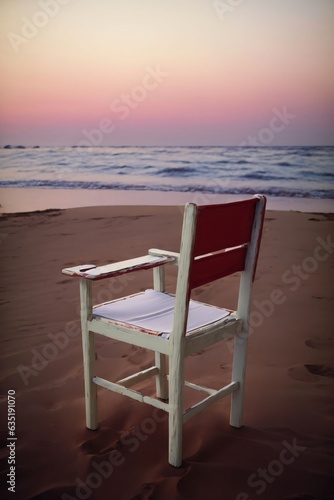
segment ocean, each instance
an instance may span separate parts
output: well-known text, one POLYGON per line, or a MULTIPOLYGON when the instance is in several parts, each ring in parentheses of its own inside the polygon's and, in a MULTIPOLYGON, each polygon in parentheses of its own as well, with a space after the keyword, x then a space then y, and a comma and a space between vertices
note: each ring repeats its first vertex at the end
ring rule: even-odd
POLYGON ((143 190, 171 192, 197 192, 221 194, 251 194, 260 193, 273 197, 334 199, 334 147, 128 147, 121 147, 105 147, 79 148, 75 147, 7 148, 0 149, 0 187, 23 188, 31 188, 115 190, 143 190))

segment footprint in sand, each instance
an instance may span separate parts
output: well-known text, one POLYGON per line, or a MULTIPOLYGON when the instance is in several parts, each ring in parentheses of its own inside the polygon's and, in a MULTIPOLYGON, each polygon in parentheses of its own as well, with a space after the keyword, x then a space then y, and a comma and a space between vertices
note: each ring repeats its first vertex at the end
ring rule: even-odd
POLYGON ((298 380, 304 382, 316 382, 319 376, 334 378, 334 364, 306 364, 302 365, 297 365, 293 366, 288 369, 289 374, 293 379, 298 380))
POLYGON ((133 498, 133 500, 148 500, 152 499, 152 496, 154 492, 156 485, 155 483, 143 483, 142 487, 141 485, 141 489, 133 498))
POLYGON ((327 377, 334 378, 334 365, 332 364, 323 365, 321 364, 306 364, 305 366, 309 372, 315 375, 318 375, 327 377))
POLYGON ((131 346, 131 352, 130 354, 126 356, 130 362, 136 365, 140 365, 140 364, 144 363, 147 357, 147 351, 144 349, 140 347, 135 346, 131 346))
POLYGON ((100 430, 98 435, 90 439, 88 439, 80 443, 80 447, 85 454, 90 455, 103 455, 109 452, 113 449, 112 442, 108 443, 108 438, 110 441, 110 432, 108 431, 103 432, 103 430, 100 430))
POLYGON ((309 339, 305 340, 305 344, 306 346, 314 349, 325 350, 333 346, 334 340, 330 338, 326 339, 312 338, 314 339, 309 339))
POLYGON ((61 409, 63 407, 63 403, 58 401, 59 402, 52 401, 54 402, 50 402, 45 405, 46 410, 55 411, 61 409))

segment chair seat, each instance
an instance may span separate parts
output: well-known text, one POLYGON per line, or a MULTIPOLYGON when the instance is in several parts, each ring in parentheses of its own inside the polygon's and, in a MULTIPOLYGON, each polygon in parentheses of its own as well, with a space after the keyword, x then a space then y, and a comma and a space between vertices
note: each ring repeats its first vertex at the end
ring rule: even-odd
MULTIPOLYGON (((95 317, 105 318, 112 321, 139 328, 151 334, 159 335, 168 339, 172 330, 174 317, 175 297, 169 294, 156 291, 151 289, 127 297, 96 306, 92 309, 95 317)), ((186 334, 189 335, 199 328, 226 318, 231 312, 227 310, 198 302, 194 300, 190 300, 189 305, 189 310, 186 334)))

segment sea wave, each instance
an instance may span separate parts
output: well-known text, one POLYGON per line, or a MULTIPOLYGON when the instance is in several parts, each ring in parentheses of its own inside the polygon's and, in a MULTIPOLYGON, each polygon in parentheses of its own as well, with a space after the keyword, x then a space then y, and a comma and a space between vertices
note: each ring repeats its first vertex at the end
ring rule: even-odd
POLYGON ((293 188, 282 188, 278 186, 256 188, 258 187, 243 187, 239 188, 235 187, 206 186, 190 185, 177 186, 173 185, 162 185, 156 184, 152 186, 122 183, 123 182, 106 183, 100 182, 51 180, 53 181, 43 180, 31 179, 28 181, 0 181, 0 187, 21 188, 38 188, 61 189, 77 189, 100 190, 122 190, 129 191, 133 190, 142 191, 182 192, 199 192, 211 194, 233 194, 237 195, 244 194, 248 194, 252 195, 260 192, 265 195, 276 197, 309 198, 323 198, 334 199, 334 190, 314 189, 307 192, 302 192, 293 188))
POLYGON ((69 147, 49 148, 0 149, 0 187, 75 189, 108 189, 195 192, 225 194, 253 194, 261 192, 270 196, 283 196, 303 198, 334 198, 334 147, 198 147, 138 147, 122 146, 116 147, 75 148, 69 147))

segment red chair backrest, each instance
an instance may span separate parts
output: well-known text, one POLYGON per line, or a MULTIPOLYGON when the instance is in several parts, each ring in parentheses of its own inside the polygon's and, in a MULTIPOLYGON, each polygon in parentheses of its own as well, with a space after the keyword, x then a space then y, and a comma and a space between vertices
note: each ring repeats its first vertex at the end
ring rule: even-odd
POLYGON ((251 240, 257 202, 259 198, 253 198, 248 200, 217 205, 197 206, 197 216, 195 240, 193 250, 193 259, 190 271, 190 289, 195 288, 204 284, 234 273, 240 271, 244 271, 247 252, 247 245, 251 240))

